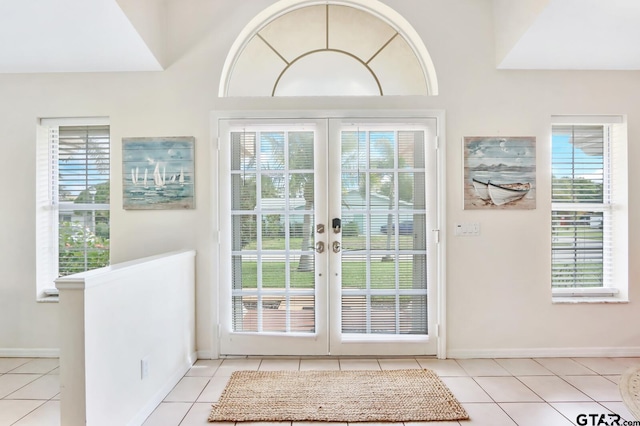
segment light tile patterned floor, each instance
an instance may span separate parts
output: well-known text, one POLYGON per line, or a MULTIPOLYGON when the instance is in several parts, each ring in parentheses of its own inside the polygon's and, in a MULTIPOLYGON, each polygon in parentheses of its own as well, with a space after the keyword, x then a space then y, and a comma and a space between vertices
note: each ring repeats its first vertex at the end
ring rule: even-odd
MULTIPOLYGON (((529 359, 481 359, 439 360, 427 358, 347 358, 343 359, 327 358, 234 358, 222 360, 199 360, 195 364, 145 422, 144 426, 206 426, 211 403, 217 401, 231 373, 237 370, 334 370, 428 368, 439 374, 468 412, 471 420, 456 422, 430 422, 421 425, 436 426, 452 425, 495 426, 507 425, 534 426, 578 425, 577 417, 581 414, 619 414, 624 420, 635 421, 622 402, 617 386, 621 374, 631 365, 640 364, 640 358, 551 358, 529 359)), ((60 426, 58 359, 0 358, 0 426, 60 426)), ((318 426, 311 423, 274 423, 280 426, 318 426)), ((273 426, 267 423, 245 423, 241 426, 273 426)), ((344 425, 323 423, 319 426, 342 426, 344 425)), ((403 426, 421 426, 416 423, 407 423, 403 426)), ((377 426, 371 422, 366 426, 377 426)))

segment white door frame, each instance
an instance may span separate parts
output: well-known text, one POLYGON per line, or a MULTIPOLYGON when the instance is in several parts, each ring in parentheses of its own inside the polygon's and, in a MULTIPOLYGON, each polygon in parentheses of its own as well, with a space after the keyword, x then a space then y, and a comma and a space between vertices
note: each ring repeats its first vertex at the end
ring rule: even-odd
POLYGON ((326 119, 339 118, 362 119, 435 118, 437 123, 436 143, 437 147, 437 217, 436 222, 438 226, 436 232, 438 236, 437 255, 437 279, 435 284, 437 295, 436 330, 431 331, 437 339, 437 358, 446 359, 446 214, 446 177, 445 112, 441 110, 410 109, 406 110, 380 110, 370 111, 346 110, 275 110, 261 111, 251 110, 215 111, 211 113, 210 118, 212 145, 211 156, 212 210, 213 232, 212 238, 211 263, 213 269, 210 301, 214 334, 211 357, 215 358, 220 355, 219 339, 222 324, 218 307, 220 293, 220 258, 221 254, 220 233, 221 220, 218 199, 220 192, 219 161, 220 121, 232 119, 326 119))

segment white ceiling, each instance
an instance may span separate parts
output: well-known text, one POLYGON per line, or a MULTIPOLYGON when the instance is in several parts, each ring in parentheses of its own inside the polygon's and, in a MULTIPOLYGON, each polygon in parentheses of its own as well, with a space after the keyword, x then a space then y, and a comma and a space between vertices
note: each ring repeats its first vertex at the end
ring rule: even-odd
MULTIPOLYGON (((547 0, 543 7, 538 0, 536 11, 540 11, 527 28, 521 28, 520 35, 502 59, 498 58, 498 67, 505 69, 559 69, 634 70, 640 69, 640 0, 547 0)), ((496 22, 496 36, 499 37, 501 22, 496 22)))
MULTIPOLYGON (((0 73, 80 72, 149 71, 163 69, 162 53, 158 47, 157 39, 149 36, 149 23, 140 19, 145 16, 156 16, 166 0, 1 0, 0 5, 0 73)), ((493 0, 494 9, 507 5, 504 10, 494 10, 496 38, 498 46, 497 67, 503 69, 593 69, 640 70, 640 0, 493 0), (519 8, 529 8, 527 18, 523 20, 519 8)), ((165 35, 167 20, 158 20, 163 25, 165 35)), ((158 24, 161 33, 163 28, 158 24)))
POLYGON ((125 71, 138 71, 161 70, 161 65, 115 0, 1 0, 0 5, 0 73, 71 72, 125 71))

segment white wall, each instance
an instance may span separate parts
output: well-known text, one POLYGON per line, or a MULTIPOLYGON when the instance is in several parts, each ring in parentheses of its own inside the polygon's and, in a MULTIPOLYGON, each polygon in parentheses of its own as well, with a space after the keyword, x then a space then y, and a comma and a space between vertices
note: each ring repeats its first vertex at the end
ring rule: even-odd
MULTIPOLYGON (((552 305, 550 293, 550 163, 550 114, 628 114, 629 126, 629 159, 640 158, 640 150, 635 142, 640 136, 640 80, 635 72, 496 71, 491 0, 388 0, 384 1, 406 18, 423 38, 438 72, 440 95, 435 97, 343 99, 216 99, 224 57, 243 25, 273 1, 248 1, 239 11, 233 0, 218 0, 215 8, 196 1, 179 14, 170 2, 172 66, 159 73, 0 75, 0 168, 5 175, 0 213, 0 269, 4 273, 0 286, 0 352, 4 348, 58 348, 59 334, 56 323, 58 306, 35 303, 34 168, 35 118, 54 116, 110 116, 113 143, 112 228, 113 263, 186 247, 197 249, 197 348, 203 357, 214 351, 215 299, 211 289, 215 276, 211 256, 213 227, 210 219, 216 206, 215 191, 210 182, 217 169, 210 163, 209 114, 214 109, 413 108, 446 110, 447 164, 448 347, 451 355, 556 351, 594 353, 600 348, 616 348, 621 352, 640 348, 640 333, 637 328, 640 266, 633 260, 640 255, 639 228, 640 199, 637 193, 630 192, 630 303, 619 305, 552 305), (471 135, 534 135, 538 142, 537 209, 532 211, 462 211, 462 137, 471 135), (196 209, 188 211, 124 211, 121 207, 121 138, 132 136, 167 136, 191 135, 196 137, 196 209), (453 237, 453 224, 461 222, 481 222, 481 237, 453 237)), ((630 182, 640 182, 640 170, 630 166, 630 182)))
POLYGON ((195 252, 186 250, 136 260, 58 279, 56 285, 60 291, 61 326, 65 328, 61 335, 60 385, 61 389, 61 423, 67 426, 92 425, 140 425, 179 381, 195 361, 194 259, 195 252), (146 377, 142 377, 141 360, 147 361, 146 377))

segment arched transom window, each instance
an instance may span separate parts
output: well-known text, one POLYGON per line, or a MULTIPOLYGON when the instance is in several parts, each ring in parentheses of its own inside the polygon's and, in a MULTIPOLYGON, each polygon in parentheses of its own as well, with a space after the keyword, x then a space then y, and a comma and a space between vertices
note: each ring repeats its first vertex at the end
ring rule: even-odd
POLYGON ((435 70, 424 44, 413 28, 398 14, 386 6, 371 0, 350 0, 348 4, 336 2, 309 5, 307 1, 291 6, 292 1, 286 1, 287 6, 274 5, 254 19, 237 39, 227 58, 221 79, 220 96, 332 96, 434 95, 438 93, 435 70))

